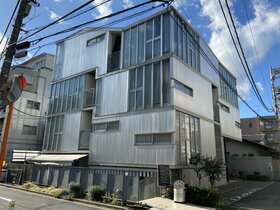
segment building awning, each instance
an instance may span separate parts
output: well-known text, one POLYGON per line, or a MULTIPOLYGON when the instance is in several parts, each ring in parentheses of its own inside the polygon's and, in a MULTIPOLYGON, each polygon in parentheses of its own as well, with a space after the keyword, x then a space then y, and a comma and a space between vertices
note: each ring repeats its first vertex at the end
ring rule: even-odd
POLYGON ((88 156, 88 154, 42 154, 32 159, 28 160, 30 162, 63 162, 73 162, 75 160, 80 159, 84 157, 88 156))

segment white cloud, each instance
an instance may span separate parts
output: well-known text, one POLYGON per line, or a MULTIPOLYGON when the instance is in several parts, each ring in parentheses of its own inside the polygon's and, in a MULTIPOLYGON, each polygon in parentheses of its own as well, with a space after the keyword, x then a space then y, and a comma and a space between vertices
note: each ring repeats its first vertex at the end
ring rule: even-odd
MULTIPOLYGON (((49 11, 50 13, 49 17, 51 21, 54 21, 59 19, 60 18, 62 17, 53 11, 49 11)), ((64 22, 63 21, 63 19, 58 22, 60 23, 64 22)))
POLYGON ((123 0, 123 4, 122 5, 124 9, 125 7, 125 9, 133 6, 133 0, 123 0))
MULTIPOLYGON (((279 28, 280 22, 280 8, 273 8, 265 1, 252 0, 252 8, 254 12, 254 16, 250 21, 242 25, 234 15, 234 11, 231 9, 233 16, 243 48, 251 70, 258 61, 255 51, 249 26, 250 23, 253 33, 259 56, 260 59, 263 59, 275 43, 280 42, 280 32, 279 28)), ((211 23, 209 27, 211 31, 211 37, 209 43, 210 47, 219 59, 237 78, 237 88, 241 97, 248 98, 251 89, 248 80, 243 78, 246 77, 233 44, 220 7, 218 1, 199 0, 203 8, 200 15, 209 17, 211 23)), ((259 91, 263 89, 260 83, 258 81, 259 91)), ((227 15, 227 10, 225 5, 223 5, 226 13, 227 15)), ((229 2, 232 7, 232 1, 229 1, 229 2)), ((220 1, 224 3, 224 1, 220 1)))
POLYGON ((260 82, 256 82, 256 85, 258 89, 261 93, 264 91, 264 88, 260 82))
MULTIPOLYGON (((95 10, 96 11, 97 9, 97 13, 96 13, 93 15, 97 18, 103 17, 101 16, 106 16, 112 13, 113 9, 112 11, 112 1, 110 1, 106 3, 101 5, 102 6, 98 6, 95 10)), ((96 6, 102 3, 103 2, 105 1, 103 0, 95 0, 92 4, 96 6)))

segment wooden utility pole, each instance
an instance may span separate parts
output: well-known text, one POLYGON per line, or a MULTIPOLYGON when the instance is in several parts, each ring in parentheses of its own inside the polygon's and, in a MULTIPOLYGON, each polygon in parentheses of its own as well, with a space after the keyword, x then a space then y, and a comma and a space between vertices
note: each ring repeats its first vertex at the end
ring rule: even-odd
MULTIPOLYGON (((10 70, 12 63, 12 61, 16 51, 16 46, 24 17, 28 16, 31 7, 29 4, 29 0, 21 0, 16 18, 9 41, 4 58, 3 64, 1 69, 0 80, 0 99, 1 97, 3 102, 5 97, 6 93, 6 88, 7 80, 9 76, 10 70)), ((1 145, 1 149, 0 160, 4 160, 6 146, 4 143, 4 138, 1 145)), ((3 161, 1 162, 0 163, 0 177, 1 177, 3 165, 3 161)), ((12 105, 10 105, 9 115, 8 116, 12 113, 12 105)), ((10 131, 5 129, 5 135, 7 132, 7 139, 8 137, 8 132, 10 131)), ((8 118, 5 127, 9 129, 9 125, 7 126, 8 122, 8 118)), ((3 119, 0 123, 4 123, 3 119)), ((2 129, 1 128, 0 133, 1 134, 2 133, 2 129)), ((0 128, 2 127, 3 129, 3 125, 1 126, 0 124, 0 128)), ((0 104, 1 107, 4 104, 0 104)))

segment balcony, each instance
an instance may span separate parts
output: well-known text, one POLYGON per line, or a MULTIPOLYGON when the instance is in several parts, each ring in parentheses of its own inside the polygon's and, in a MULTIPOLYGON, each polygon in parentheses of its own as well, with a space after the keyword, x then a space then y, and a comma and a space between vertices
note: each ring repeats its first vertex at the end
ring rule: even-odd
POLYGON ((92 89, 88 89, 84 91, 83 102, 83 108, 87 108, 92 107, 95 105, 95 88, 90 88, 92 89))
POLYGON ((119 69, 120 67, 120 51, 116 51, 118 52, 113 52, 112 54, 108 56, 108 64, 107 69, 108 67, 108 72, 111 72, 119 69))

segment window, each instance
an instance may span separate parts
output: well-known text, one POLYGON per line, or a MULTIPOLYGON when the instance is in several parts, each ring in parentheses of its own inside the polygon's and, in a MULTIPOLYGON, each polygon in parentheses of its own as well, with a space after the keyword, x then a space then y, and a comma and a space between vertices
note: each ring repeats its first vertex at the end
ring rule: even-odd
POLYGON ((124 67, 128 67, 135 64, 161 56, 164 47, 164 53, 169 52, 170 44, 170 20, 169 15, 161 16, 156 17, 125 31, 124 34, 124 42, 123 59, 123 63, 124 67), (163 37, 163 32, 164 30, 164 40, 163 37), (163 21, 163 26, 161 25, 163 21))
POLYGON ((266 141, 271 142, 273 142, 273 134, 272 133, 269 133, 265 134, 265 137, 266 141))
POLYGON ((158 62, 130 70, 129 75, 129 103, 128 107, 130 111, 146 108, 158 107, 159 106, 170 103, 170 77, 169 64, 169 60, 163 60, 165 61, 158 62))
POLYGON ((27 108, 39 110, 40 108, 40 102, 30 101, 32 100, 27 100, 27 108))
POLYGON ((176 130, 175 137, 177 141, 180 141, 180 149, 179 158, 181 159, 181 163, 184 164, 188 164, 189 162, 190 157, 196 154, 200 154, 200 134, 199 123, 199 119, 195 117, 189 115, 178 111, 176 111, 176 119, 175 124, 176 130))
POLYGON ((119 121, 110 121, 112 122, 97 123, 93 124, 92 128, 93 132, 108 131, 114 131, 119 130, 119 121))
POLYGON ((103 35, 98 36, 87 41, 87 46, 90 46, 101 41, 105 38, 105 34, 101 34, 103 35))
POLYGON ((220 85, 221 97, 235 106, 238 107, 238 103, 236 85, 236 79, 229 73, 227 69, 220 64, 219 67, 221 77, 220 80, 220 85))
POLYGON ((193 89, 176 80, 174 78, 174 87, 179 90, 191 96, 193 96, 193 89))
POLYGON ((26 74, 25 72, 24 76, 26 80, 26 83, 30 85, 34 84, 33 83, 33 76, 29 74, 26 74))
POLYGON ((272 122, 270 121, 265 121, 264 124, 265 129, 272 129, 272 122))
POLYGON ((230 113, 230 108, 222 103, 220 102, 219 102, 221 109, 229 113, 230 113))
POLYGON ((60 148, 63 133, 64 117, 63 115, 59 115, 61 116, 49 117, 47 121, 46 131, 44 139, 43 148, 45 150, 59 150, 60 148))
POLYGON ((23 125, 23 127, 22 134, 25 135, 36 135, 37 131, 37 127, 35 126, 23 125))
POLYGON ((249 125, 250 129, 252 127, 252 123, 250 121, 249 125))
POLYGON ((135 144, 138 145, 143 145, 160 144, 171 144, 171 133, 160 133, 158 134, 139 134, 135 135, 135 144))
POLYGON ((235 126, 238 128, 240 128, 240 123, 236 121, 235 122, 235 126))
POLYGON ((45 66, 46 62, 45 58, 44 60, 39 61, 33 64, 32 66, 36 68, 41 68, 45 66))

